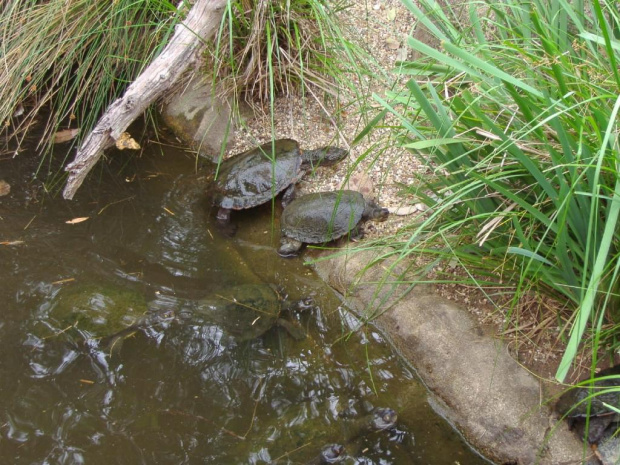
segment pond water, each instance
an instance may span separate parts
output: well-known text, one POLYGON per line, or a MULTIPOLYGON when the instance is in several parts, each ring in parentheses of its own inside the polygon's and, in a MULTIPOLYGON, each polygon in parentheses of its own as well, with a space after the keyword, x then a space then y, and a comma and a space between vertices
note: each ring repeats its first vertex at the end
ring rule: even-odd
MULTIPOLYGON (((113 162, 102 163, 71 202, 47 195, 38 183, 31 183, 35 159, 25 154, 0 160, 0 177, 13 186, 10 195, 0 198, 0 301, 0 342, 0 463, 74 464, 315 463, 323 446, 334 443, 345 444, 345 463, 388 464, 473 464, 488 463, 469 448, 452 428, 429 408, 426 390, 373 325, 361 326, 333 292, 299 259, 285 260, 277 256, 277 218, 270 206, 231 215, 239 230, 233 239, 218 233, 204 187, 210 170, 178 150, 144 152, 120 168, 113 162), (313 298, 309 309, 281 314, 308 335, 299 341, 277 323, 257 338, 231 337, 225 320, 214 320, 201 302, 247 285, 263 286, 270 283, 284 308, 303 298, 313 298), (390 407, 399 414, 395 428, 367 433, 366 418, 375 407, 390 407)), ((115 160, 128 160, 125 154, 111 156, 115 160)))

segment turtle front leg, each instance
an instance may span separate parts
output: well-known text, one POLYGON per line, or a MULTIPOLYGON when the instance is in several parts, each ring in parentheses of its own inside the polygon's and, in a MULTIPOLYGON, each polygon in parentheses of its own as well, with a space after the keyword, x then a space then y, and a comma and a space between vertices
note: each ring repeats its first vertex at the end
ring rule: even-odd
POLYGON ((217 221, 216 225, 219 232, 227 237, 232 237, 236 234, 237 226, 232 224, 230 220, 231 209, 220 208, 216 216, 217 221))
POLYGON ((350 241, 355 242, 357 242, 363 239, 364 235, 364 230, 362 225, 360 224, 359 224, 353 228, 349 233, 349 237, 350 241))
POLYGON ((291 185, 284 191, 281 202, 283 207, 285 207, 291 202, 294 200, 296 192, 295 191, 296 188, 295 183, 291 183, 291 185))
POLYGON ((219 208, 219 209, 216 216, 219 223, 224 224, 229 223, 230 219, 231 210, 226 208, 219 208))

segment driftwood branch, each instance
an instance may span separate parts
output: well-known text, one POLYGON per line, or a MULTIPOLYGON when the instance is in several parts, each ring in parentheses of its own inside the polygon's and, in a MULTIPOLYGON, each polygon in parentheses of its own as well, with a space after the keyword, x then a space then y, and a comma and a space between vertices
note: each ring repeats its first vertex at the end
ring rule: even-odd
POLYGON ((113 145, 118 138, 136 118, 140 116, 150 104, 154 102, 181 77, 184 71, 196 60, 197 54, 205 40, 213 35, 219 25, 227 0, 196 0, 184 21, 177 26, 173 37, 161 53, 128 88, 123 96, 111 104, 89 135, 85 138, 74 159, 65 169, 70 173, 62 196, 71 200, 91 169, 96 163, 105 149, 113 145))

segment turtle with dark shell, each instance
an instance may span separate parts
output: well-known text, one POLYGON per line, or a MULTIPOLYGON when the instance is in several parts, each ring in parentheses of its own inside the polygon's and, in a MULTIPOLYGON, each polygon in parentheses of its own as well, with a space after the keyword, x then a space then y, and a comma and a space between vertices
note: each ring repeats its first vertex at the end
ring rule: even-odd
POLYGON ((321 192, 306 195, 294 200, 284 209, 281 219, 281 241, 278 253, 284 257, 296 256, 304 243, 320 244, 335 240, 347 234, 357 238, 361 235, 359 224, 367 220, 385 221, 389 214, 388 210, 379 206, 372 200, 366 200, 358 191, 344 190, 339 191, 321 192))
POLYGON ((207 322, 216 324, 231 336, 240 341, 244 341, 258 338, 274 326, 282 327, 295 339, 300 340, 306 337, 305 331, 295 322, 285 319, 282 315, 288 311, 309 309, 314 302, 310 298, 292 302, 285 302, 273 286, 265 284, 245 284, 225 288, 207 298, 200 300, 194 305, 191 317, 198 317, 203 319, 207 322))
POLYGON ((260 146, 232 157, 221 163, 216 177, 211 186, 213 204, 219 208, 217 215, 218 222, 225 225, 229 222, 231 210, 240 210, 256 207, 267 202, 280 193, 285 192, 282 201, 284 206, 291 201, 294 195, 295 184, 309 171, 318 166, 328 166, 343 160, 348 154, 347 150, 329 146, 313 150, 302 151, 296 141, 289 139, 280 139, 260 146))
POLYGON ((591 384, 584 380, 580 383, 583 387, 570 389, 560 397, 555 407, 558 413, 567 419, 571 428, 577 431, 581 437, 585 437, 585 426, 588 421, 587 439, 589 443, 597 443, 611 423, 618 422, 618 414, 607 406, 611 406, 620 409, 620 364, 603 370, 596 375, 596 381, 591 384))

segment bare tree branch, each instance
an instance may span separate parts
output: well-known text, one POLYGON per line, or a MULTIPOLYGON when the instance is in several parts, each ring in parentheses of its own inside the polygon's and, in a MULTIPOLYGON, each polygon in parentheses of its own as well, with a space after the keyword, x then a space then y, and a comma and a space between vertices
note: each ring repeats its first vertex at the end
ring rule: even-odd
POLYGON ((111 104, 92 131, 85 139, 78 151, 75 158, 65 169, 70 172, 63 194, 65 199, 72 199, 88 173, 100 158, 104 150, 114 144, 116 140, 136 118, 140 116, 150 104, 154 102, 181 77, 185 70, 196 60, 197 54, 206 39, 213 35, 219 25, 227 0, 196 0, 184 21, 178 25, 172 38, 165 48, 128 88, 123 96, 111 104))

